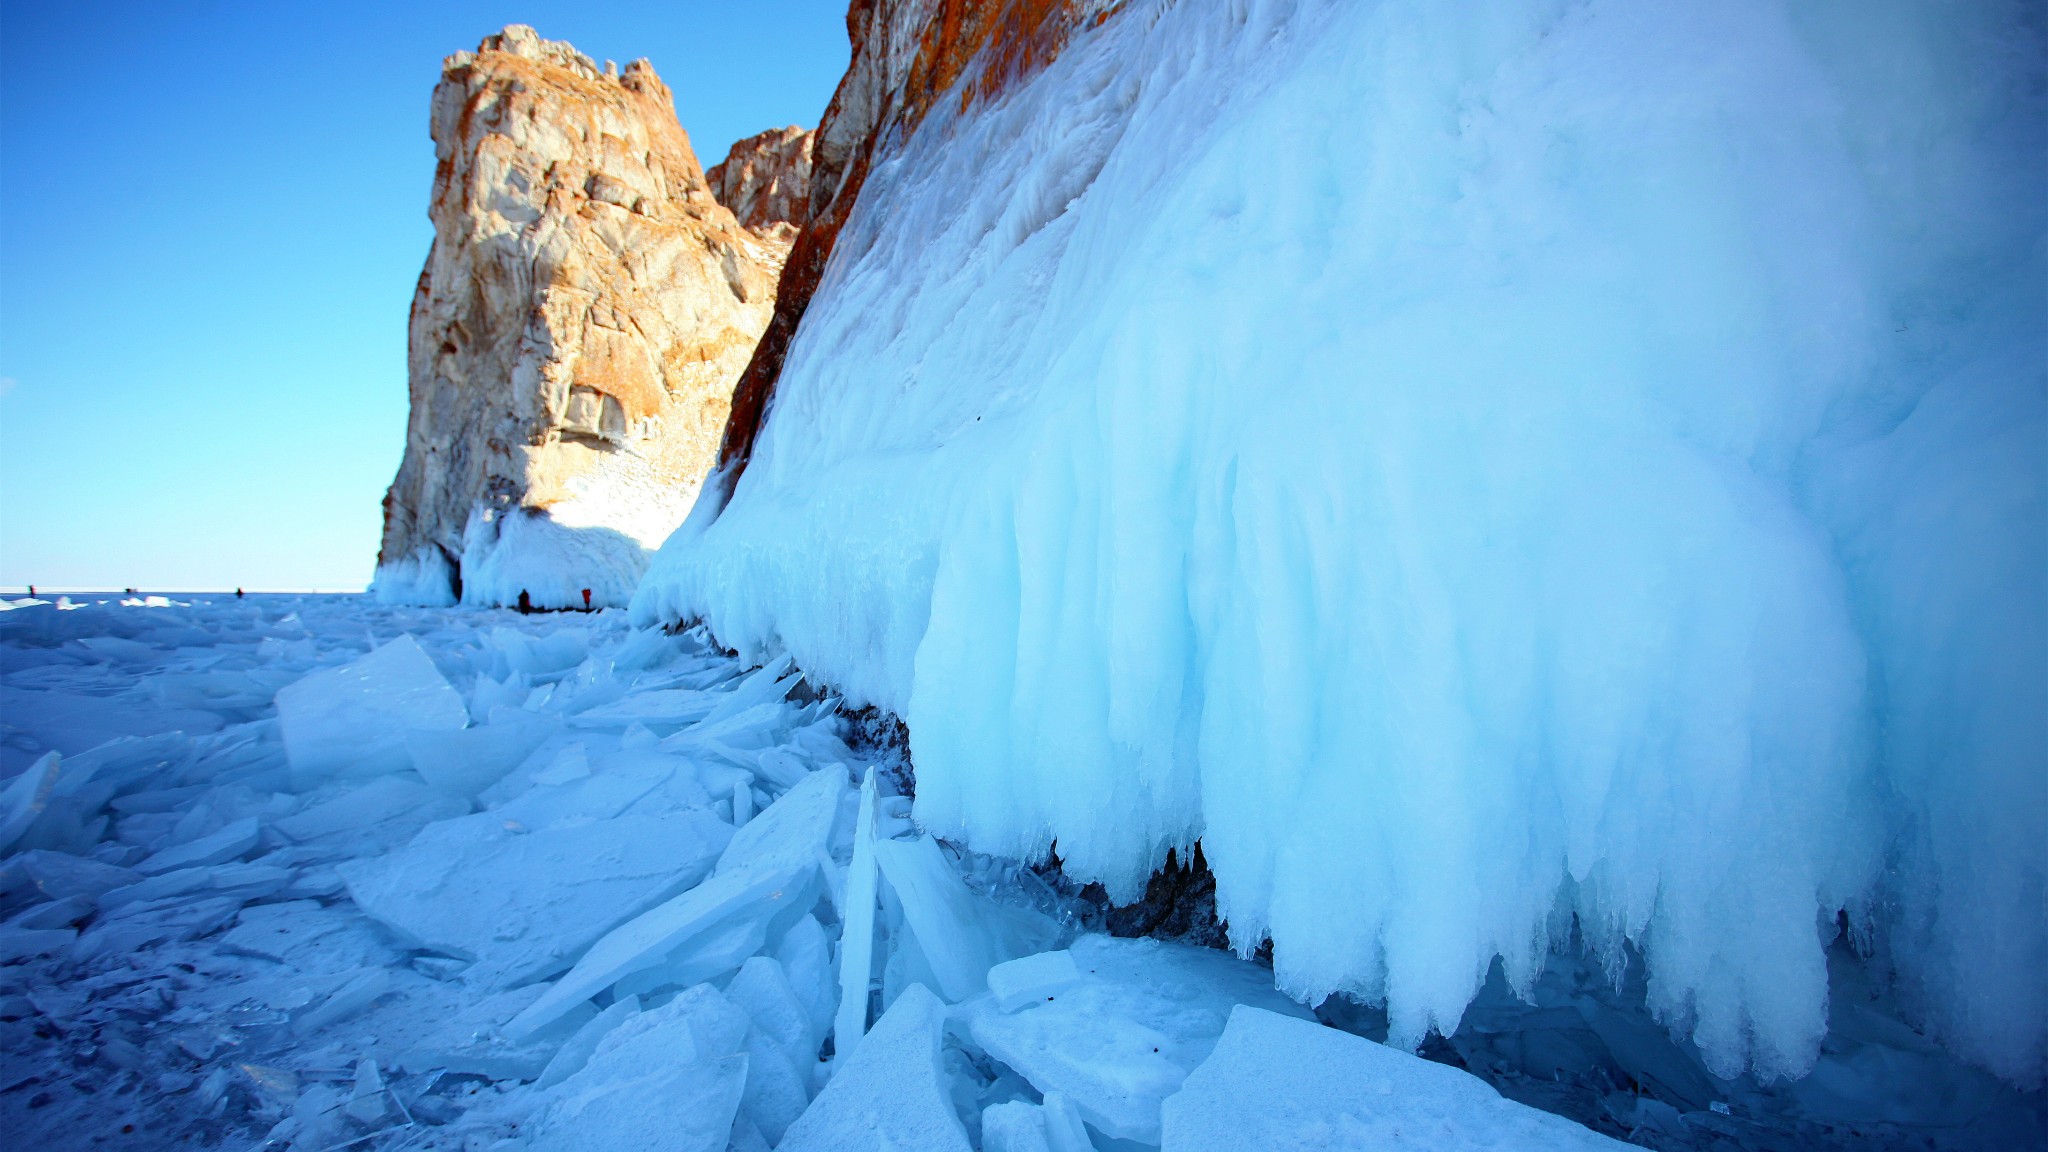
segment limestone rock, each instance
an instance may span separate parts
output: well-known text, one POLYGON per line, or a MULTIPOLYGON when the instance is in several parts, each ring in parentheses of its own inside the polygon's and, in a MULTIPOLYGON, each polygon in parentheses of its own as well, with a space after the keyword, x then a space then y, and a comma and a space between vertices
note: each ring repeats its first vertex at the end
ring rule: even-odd
POLYGON ((715 197, 674 111, 670 92, 644 59, 618 70, 516 24, 447 59, 432 101, 431 131, 438 162, 430 211, 436 235, 411 306, 409 361, 411 413, 403 462, 387 496, 376 592, 391 601, 511 604, 525 590, 538 606, 581 606, 584 587, 597 605, 625 603, 650 553, 687 512, 714 457, 733 386, 769 317, 787 241, 747 230, 715 197))
POLYGON ((808 218, 813 133, 795 126, 772 130, 735 142, 724 161, 706 171, 714 196, 734 213, 742 225, 764 238, 791 244, 808 218))

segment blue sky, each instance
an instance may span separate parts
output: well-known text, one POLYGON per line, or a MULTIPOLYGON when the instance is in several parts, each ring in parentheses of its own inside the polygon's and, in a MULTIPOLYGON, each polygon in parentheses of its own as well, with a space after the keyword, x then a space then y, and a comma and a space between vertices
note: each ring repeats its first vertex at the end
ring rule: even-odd
POLYGON ((432 234, 425 214, 434 164, 426 114, 440 59, 508 23, 524 22, 601 60, 649 57, 675 93, 679 116, 707 168, 739 137, 786 123, 814 126, 846 64, 845 0, 606 2, 111 3, 0 0, 0 587, 360 589, 369 579, 379 536, 380 502, 404 447, 406 309, 432 234))

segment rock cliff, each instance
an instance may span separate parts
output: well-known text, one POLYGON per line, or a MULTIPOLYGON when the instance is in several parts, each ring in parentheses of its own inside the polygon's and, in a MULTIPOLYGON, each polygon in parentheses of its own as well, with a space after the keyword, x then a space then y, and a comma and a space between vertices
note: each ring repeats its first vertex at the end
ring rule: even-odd
POLYGON ((748 461, 791 342, 872 166, 890 149, 906 141, 941 97, 953 92, 963 111, 1003 92, 1055 60, 1075 32, 1100 25, 1124 5, 1121 0, 852 0, 846 17, 852 58, 810 144, 809 206, 803 229, 781 271, 773 316, 732 395, 731 414, 719 449, 717 474, 707 480, 707 523, 723 504, 748 461))
POLYGON ((430 211, 436 233, 411 309, 409 352, 410 419, 404 458, 387 496, 376 591, 394 601, 510 603, 524 590, 541 606, 579 606, 586 587, 597 604, 624 603, 653 549, 688 511, 716 450, 733 385, 769 318, 788 237, 747 229, 715 197, 673 109, 670 92, 646 61, 601 67, 565 43, 542 40, 530 27, 513 26, 446 60, 432 101, 431 130, 438 160, 430 211))
POLYGON ((734 143, 726 159, 706 172, 714 196, 734 213, 742 225, 764 238, 787 244, 793 242, 808 216, 812 160, 813 132, 794 126, 764 132, 734 143))

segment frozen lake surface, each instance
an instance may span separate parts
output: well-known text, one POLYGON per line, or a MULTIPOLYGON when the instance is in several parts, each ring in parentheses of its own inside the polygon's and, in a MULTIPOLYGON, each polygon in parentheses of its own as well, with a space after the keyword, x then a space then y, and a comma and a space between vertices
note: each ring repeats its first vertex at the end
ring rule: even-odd
POLYGON ((2040 1101, 1950 1059, 1899 1022, 1850 960, 1836 975, 1836 1023, 1815 1074, 1793 1085, 1718 1080, 1644 1015, 1641 990, 1556 957, 1527 1004, 1491 981, 1452 1038, 1432 1037, 1425 1060, 1385 1045, 1385 1014, 1333 999, 1314 1012, 1276 993, 1270 967, 1184 942, 1111 937, 1098 900, 1013 862, 958 852, 913 824, 902 761, 783 661, 750 668, 698 633, 631 628, 624 613, 546 614, 385 607, 355 596, 16 601, 0 614, 0 1127, 10 1148, 870 1149, 1601 1148, 1618 1136, 1659 1148, 2016 1147, 2040 1140, 2040 1101))

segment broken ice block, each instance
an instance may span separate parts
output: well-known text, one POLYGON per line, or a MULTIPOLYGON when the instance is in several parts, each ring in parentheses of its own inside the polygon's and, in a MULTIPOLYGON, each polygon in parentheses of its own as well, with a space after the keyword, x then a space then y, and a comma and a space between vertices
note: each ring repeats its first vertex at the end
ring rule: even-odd
POLYGON ((808 1012, 796 995, 781 964, 772 957, 755 956, 745 961, 725 991, 727 998, 744 1011, 758 1028, 777 1044, 794 1066, 805 1068, 816 1059, 816 1046, 812 1039, 812 1024, 808 1012))
POLYGON ((271 959, 307 973, 335 973, 396 963, 400 956, 369 921, 346 905, 324 906, 314 900, 298 900, 252 906, 242 910, 235 926, 221 936, 216 946, 223 952, 271 959))
POLYGON ((388 821, 404 818, 416 827, 432 821, 465 814, 470 808, 466 800, 456 800, 408 776, 384 776, 367 782, 346 793, 274 822, 273 829, 292 840, 301 843, 340 833, 361 832, 388 821))
POLYGON ((827 845, 842 797, 847 790, 844 774, 836 769, 826 769, 808 776, 740 828, 718 862, 718 873, 738 868, 775 869, 815 863, 820 848, 827 845))
MULTIPOLYGON (((437 997, 422 1001, 406 1000, 379 1012, 405 1011, 425 1025, 409 1042, 400 1044, 392 1062, 415 1074, 435 1069, 484 1076, 494 1080, 533 1080, 539 1077, 568 1040, 599 1014, 593 1005, 581 1004, 535 1035, 513 1041, 503 1035, 503 1025, 542 993, 538 985, 489 994, 480 999, 457 998, 451 1004, 437 997)), ((408 1019, 406 1029, 411 1032, 416 1024, 408 1019)))
POLYGON ((1082 980, 1082 976, 1068 951, 1060 950, 1030 955, 995 966, 988 972, 988 988, 1001 1012, 1014 1012, 1032 1003, 1047 1000, 1082 980))
POLYGON ((563 1081, 583 1068, 606 1036, 629 1017, 641 1011, 638 997, 627 996, 619 999, 575 1031, 549 1062, 536 1082, 536 1087, 545 1089, 563 1081))
POLYGON ((95 900, 109 891, 133 884, 143 878, 137 872, 88 858, 44 850, 30 850, 20 854, 17 861, 38 893, 47 900, 81 896, 95 900))
POLYGON ((392 1113, 391 1103, 375 1059, 365 1058, 358 1062, 351 1098, 344 1110, 348 1116, 360 1124, 373 1128, 381 1125, 392 1113))
POLYGON ((786 931, 775 951, 775 957, 782 967, 791 989, 804 1008, 811 1027, 807 1048, 815 1053, 830 1029, 833 1014, 837 1006, 837 992, 831 958, 831 949, 823 928, 815 918, 807 915, 801 918, 786 931))
POLYGON ((454 795, 472 798, 513 770, 560 728, 555 718, 520 712, 484 726, 461 729, 417 729, 405 733, 405 743, 412 765, 429 785, 454 795))
POLYGON ((809 1101, 806 1071, 810 1063, 806 1060, 800 1068, 787 1053, 757 1027, 749 1027, 745 1040, 745 1051, 748 1061, 747 1081, 742 1097, 741 1110, 771 1145, 779 1143, 793 1122, 804 1112, 809 1101))
POLYGON ((255 848, 261 839, 260 821, 252 816, 235 821, 211 834, 158 852, 136 865, 136 871, 151 875, 189 868, 204 867, 236 860, 255 848))
POLYGON ((1253 1147, 1280 1152, 1329 1148, 1339 1137, 1344 1147, 1449 1152, 1601 1152, 1629 1147, 1558 1116, 1502 1098, 1490 1085, 1467 1073, 1309 1021, 1238 1005, 1213 1052, 1187 1078, 1182 1089, 1163 1103, 1163 1152, 1230 1152, 1253 1147))
POLYGON ((1049 1152, 1094 1152, 1094 1146, 1088 1135, 1081 1117, 1073 1102, 1059 1092, 1045 1093, 1040 1112, 1049 1152))
POLYGON ((991 1106, 982 1112, 982 1152, 1052 1152, 1046 1136, 1040 1107, 1024 1101, 1006 1101, 991 1106))
POLYGON ((277 692, 278 723, 293 773, 308 782, 335 775, 368 776, 409 767, 411 761, 403 739, 410 730, 458 730, 467 724, 467 708, 411 635, 402 635, 351 664, 312 673, 277 692))
POLYGON ((545 676, 573 669, 585 660, 589 651, 590 634, 588 630, 577 628, 562 628, 538 637, 530 637, 514 629, 500 626, 492 629, 488 641, 503 654, 507 665, 514 673, 530 676, 545 676))
POLYGON ((718 694, 685 689, 657 689, 636 693, 615 701, 589 708, 569 718, 569 724, 574 727, 624 729, 630 724, 654 726, 665 732, 702 719, 709 714, 718 699, 718 694))
POLYGON ((724 1152, 740 1103, 749 1063, 744 1055, 708 1057, 691 1030, 686 1003, 678 1002, 634 1016, 606 1035, 585 1067, 554 1088, 555 1098, 537 1125, 535 1148, 574 1150, 578 1152, 724 1152))
POLYGON ((616 817, 667 781, 676 770, 670 758, 633 755, 614 759, 605 769, 563 784, 536 786, 492 810, 496 816, 525 828, 537 830, 555 825, 616 817))
POLYGON ((96 902, 103 912, 111 912, 129 904, 194 893, 238 897, 245 900, 256 900, 283 890, 294 876, 290 869, 260 863, 233 863, 180 869, 163 873, 102 893, 96 902))
POLYGON ((625 923, 596 942, 564 977, 505 1027, 508 1035, 517 1038, 534 1033, 571 1008, 627 976, 669 963, 679 953, 687 954, 736 926, 803 914, 815 899, 815 864, 801 868, 758 873, 742 869, 717 876, 625 923))
POLYGON ((38 759, 0 791, 0 854, 7 852, 30 826, 48 803, 59 777, 60 756, 55 752, 48 752, 38 759))
POLYGON ((110 917, 97 921, 72 944, 69 953, 72 959, 82 963, 105 956, 126 955, 150 944, 193 939, 213 931, 235 916, 243 901, 230 897, 213 897, 194 900, 177 899, 125 907, 118 918, 110 917))
POLYGON ((0 965, 18 960, 51 954, 72 944, 78 937, 78 932, 68 928, 34 928, 10 926, 0 928, 0 965))
POLYGON ((882 1152, 886 1150, 917 1149, 921 1152, 969 1152, 968 1137, 951 1101, 939 1058, 946 1006, 922 985, 913 985, 903 993, 861 1041, 851 1056, 836 1068, 833 1077, 807 1111, 791 1126, 778 1146, 780 1152, 882 1152))
POLYGON ((1057 935, 1057 924, 1030 910, 1001 905, 969 889, 942 854, 935 840, 927 835, 908 841, 876 839, 873 847, 882 872, 901 903, 904 917, 915 936, 920 950, 947 1001, 956 1003, 978 994, 988 985, 989 970, 998 963, 1045 948, 1057 935))
POLYGON ((867 1029, 873 962, 876 905, 879 893, 879 873, 874 850, 877 792, 873 767, 865 772, 860 792, 852 850, 841 911, 842 935, 840 943, 839 998, 834 1022, 835 1064, 843 1064, 856 1050, 867 1029))
POLYGON ((992 1056, 1010 1066, 1043 1093, 1062 1092, 1092 1127, 1112 1138, 1154 1143, 1159 1139, 1159 1105, 1212 1050, 1235 1005, 1245 1003, 1299 1018, 1307 1012, 1273 989, 1271 972, 1219 951, 1146 939, 1131 940, 1086 934, 1068 950, 1082 980, 1009 1014, 987 1001, 970 1017, 974 1040, 992 1056))
POLYGON ((802 677, 789 674, 794 665, 793 657, 786 655, 771 661, 742 680, 729 692, 723 695, 703 720, 708 727, 761 706, 777 703, 785 698, 802 677))
POLYGON ((363 971, 351 977, 320 1003, 293 1020, 293 1031, 300 1036, 310 1035, 322 1028, 358 1013, 392 989, 392 974, 387 968, 376 968, 363 971))
POLYGON ((732 833, 725 824, 707 813, 688 811, 659 816, 632 816, 522 834, 505 831, 492 813, 475 816, 480 840, 425 834, 384 856, 347 862, 338 868, 359 908, 417 944, 477 962, 463 977, 467 983, 489 988, 509 987, 555 975, 609 930, 701 880, 732 833))

